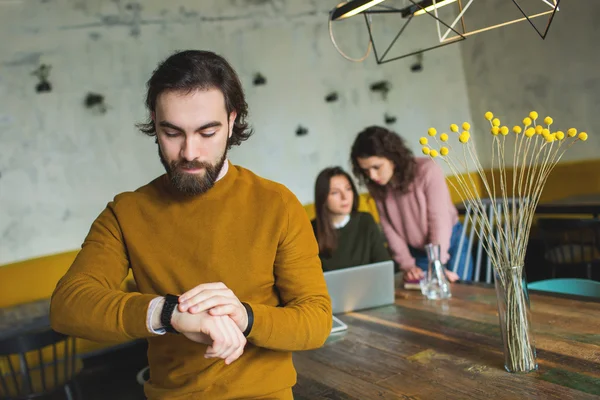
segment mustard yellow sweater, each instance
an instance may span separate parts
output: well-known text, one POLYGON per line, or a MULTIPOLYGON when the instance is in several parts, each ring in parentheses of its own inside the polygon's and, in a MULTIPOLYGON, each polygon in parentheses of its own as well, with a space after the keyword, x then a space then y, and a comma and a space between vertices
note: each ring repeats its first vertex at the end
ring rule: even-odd
POLYGON ((331 306, 318 255, 318 247, 307 215, 295 196, 283 186, 259 177, 244 168, 230 165, 229 172, 202 196, 185 197, 174 191, 165 174, 138 190, 117 195, 93 224, 74 263, 56 287, 51 304, 51 321, 53 329, 75 336, 97 341, 148 338, 151 379, 144 389, 149 399, 213 399, 258 398, 289 399, 296 377, 290 352, 321 347, 331 330, 331 306), (206 346, 192 342, 182 335, 154 336, 147 331, 146 319, 149 302, 158 295, 180 294, 200 283, 223 281, 243 301, 248 303, 254 311, 254 323, 244 354, 229 367, 221 359, 204 359, 206 346), (140 293, 124 293, 118 289, 131 267, 140 293))

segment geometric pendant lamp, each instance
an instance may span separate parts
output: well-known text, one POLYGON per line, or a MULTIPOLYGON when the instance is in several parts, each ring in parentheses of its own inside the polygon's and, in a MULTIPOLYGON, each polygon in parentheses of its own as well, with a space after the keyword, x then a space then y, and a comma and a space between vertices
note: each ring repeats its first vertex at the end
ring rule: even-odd
POLYGON ((353 61, 364 61, 372 47, 378 65, 431 50, 463 40, 467 37, 520 22, 527 22, 541 38, 545 39, 555 14, 559 9, 560 0, 505 0, 495 5, 489 0, 351 0, 339 5, 330 12, 329 23, 330 37, 336 49, 346 58, 353 61), (360 59, 353 59, 345 55, 339 47, 333 35, 332 22, 352 17, 362 13, 369 32, 368 52, 360 59), (390 33, 396 32, 395 36, 390 33))
MULTIPOLYGON (((434 14, 441 15, 452 20, 449 24, 453 29, 448 29, 440 25, 438 30, 440 42, 452 41, 456 31, 460 32, 461 36, 466 37, 521 22, 527 22, 537 33, 541 38, 545 39, 556 12, 559 11, 560 0, 511 0, 514 7, 506 7, 501 14, 490 8, 490 0, 452 0, 447 2, 448 6, 442 7, 437 7, 431 10, 434 14)), ((438 0, 438 5, 445 2, 438 0)), ((436 0, 431 0, 435 4, 436 0)))
POLYGON ((332 10, 329 21, 330 35, 333 44, 340 54, 351 61, 364 61, 370 50, 360 59, 352 59, 346 56, 340 49, 333 35, 332 22, 351 17, 362 13, 367 27, 369 39, 368 45, 373 51, 377 63, 381 64, 418 54, 464 40, 464 36, 440 17, 427 9, 428 3, 436 0, 419 0, 381 1, 373 6, 374 1, 352 0, 332 10), (439 34, 435 34, 436 30, 444 29, 452 34, 452 38, 443 42, 439 41, 439 34), (363 8, 369 4, 369 9, 363 8))

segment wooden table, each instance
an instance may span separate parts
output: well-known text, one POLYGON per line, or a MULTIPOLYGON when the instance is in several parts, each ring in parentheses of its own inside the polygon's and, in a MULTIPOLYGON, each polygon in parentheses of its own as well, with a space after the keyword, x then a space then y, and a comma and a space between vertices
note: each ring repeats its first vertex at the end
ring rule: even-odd
POLYGON ((453 298, 446 302, 429 301, 417 291, 397 290, 395 305, 343 315, 339 318, 349 325, 348 331, 332 335, 321 349, 293 354, 298 374, 298 384, 294 387, 295 399, 579 399, 598 399, 600 394, 600 302, 594 300, 586 301, 532 292, 531 299, 534 336, 538 353, 539 371, 527 374, 515 374, 504 371, 504 360, 494 288, 471 285, 459 284, 452 287, 453 298))

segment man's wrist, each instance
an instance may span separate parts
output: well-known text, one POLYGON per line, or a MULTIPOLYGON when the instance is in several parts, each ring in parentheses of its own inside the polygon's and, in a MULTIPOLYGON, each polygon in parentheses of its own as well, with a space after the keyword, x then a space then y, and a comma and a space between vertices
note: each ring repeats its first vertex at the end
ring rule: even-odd
MULTIPOLYGON (((154 308, 150 317, 150 323, 151 331, 158 333, 164 333, 165 327, 161 321, 161 317, 165 303, 165 297, 161 297, 156 299, 157 302, 154 308)), ((172 312, 170 322, 172 327, 177 330, 177 320, 181 313, 178 309, 178 307, 175 307, 172 312)))
POLYGON ((246 311, 247 315, 247 324, 246 328, 243 333, 243 334, 246 338, 250 333, 252 329, 254 322, 254 314, 252 309, 250 305, 244 302, 240 303, 243 305, 246 311))
POLYGON ((179 303, 178 296, 170 294, 166 294, 164 298, 164 303, 160 318, 160 322, 163 327, 167 332, 174 333, 180 333, 172 326, 173 315, 177 308, 179 303))
POLYGON ((158 331, 162 329, 163 327, 160 321, 160 318, 165 301, 164 297, 160 297, 159 299, 158 297, 157 303, 154 309, 153 310, 151 317, 151 323, 150 325, 153 331, 158 331))
POLYGON ((176 330, 179 334, 180 330, 178 324, 180 317, 183 313, 180 312, 178 308, 179 307, 175 307, 171 316, 171 324, 172 328, 176 330))

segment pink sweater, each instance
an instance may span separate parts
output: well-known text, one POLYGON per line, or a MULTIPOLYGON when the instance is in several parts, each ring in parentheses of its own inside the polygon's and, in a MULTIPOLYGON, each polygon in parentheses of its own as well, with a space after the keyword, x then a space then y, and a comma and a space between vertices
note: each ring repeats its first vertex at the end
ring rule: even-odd
POLYGON ((458 212, 451 200, 449 190, 442 170, 431 158, 417 157, 415 178, 407 194, 399 194, 395 189, 388 189, 385 199, 376 201, 383 230, 387 239, 392 256, 402 269, 408 269, 415 266, 415 260, 411 255, 408 246, 422 250, 427 243, 441 244, 441 261, 445 264, 449 259, 448 251, 453 227, 458 221, 458 212))

